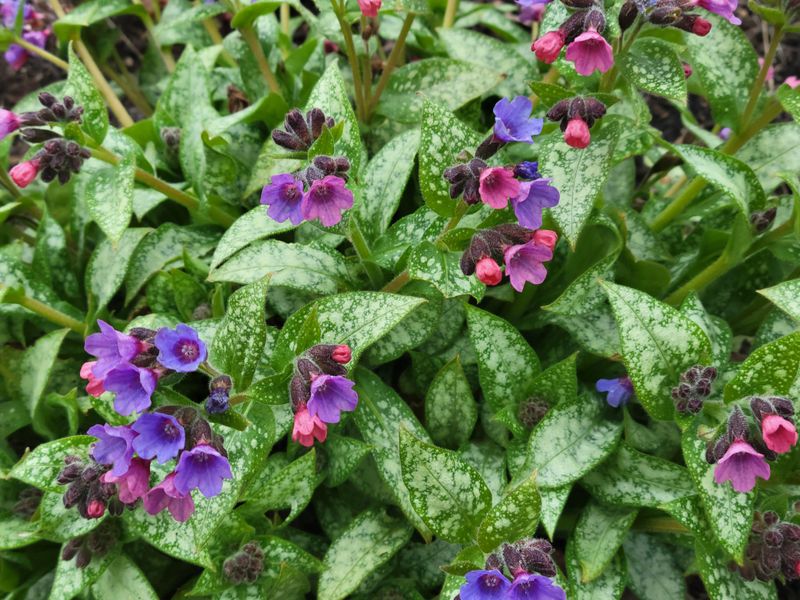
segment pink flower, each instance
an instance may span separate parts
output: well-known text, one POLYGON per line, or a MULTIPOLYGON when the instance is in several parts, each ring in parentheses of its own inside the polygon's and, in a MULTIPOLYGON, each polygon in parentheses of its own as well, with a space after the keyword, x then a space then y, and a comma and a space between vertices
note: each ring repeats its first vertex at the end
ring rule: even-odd
POLYGON ((588 125, 584 120, 579 117, 573 117, 568 123, 564 133, 564 141, 570 146, 577 149, 584 149, 589 145, 591 138, 588 125))
POLYGON ((328 175, 321 179, 313 181, 309 189, 304 195, 301 202, 302 217, 307 220, 319 219, 323 226, 328 227, 335 225, 341 221, 343 211, 353 207, 353 193, 345 187, 345 181, 337 176, 328 175))
POLYGON ((306 405, 302 405, 298 411, 294 414, 294 423, 292 435, 292 440, 299 443, 304 446, 309 447, 313 446, 315 438, 321 443, 326 440, 327 434, 327 425, 316 415, 312 417, 309 412, 306 405))
MULTIPOLYGON (((767 70, 765 80, 770 82, 774 80, 774 69, 771 65, 767 70)), ((760 68, 763 68, 764 64, 764 57, 758 57, 758 63, 760 68)))
POLYGON ((14 113, 4 109, 0 109, 0 140, 2 140, 10 134, 19 129, 20 124, 19 117, 14 113))
POLYGON ((683 63, 682 66, 685 78, 687 78, 687 79, 692 76, 693 70, 690 64, 686 63, 683 63))
POLYGON ((94 397, 98 397, 105 391, 103 379, 95 377, 92 370, 97 361, 87 361, 81 366, 80 373, 80 377, 88 381, 85 389, 87 393, 94 397))
POLYGON ((609 70, 614 65, 613 51, 611 46, 597 31, 593 26, 579 36, 567 47, 566 59, 575 63, 575 70, 581 75, 587 76, 598 70, 603 73, 609 70))
POLYGON ((795 425, 790 421, 776 414, 771 414, 764 417, 761 423, 762 436, 767 447, 771 450, 779 454, 788 452, 798 441, 798 435, 795 425))
POLYGON ((538 39, 532 44, 531 48, 535 53, 536 57, 541 61, 547 64, 554 62, 558 57, 565 43, 565 34, 560 30, 555 30, 547 33, 538 39))
MULTIPOLYGON (((734 25, 740 25, 743 21, 734 15, 734 11, 738 8, 738 0, 695 0, 691 3, 711 12, 720 15, 734 25)), ((705 34, 697 34, 701 35, 705 34)))
POLYGON ((784 81, 784 83, 793 89, 797 88, 800 84, 800 79, 796 76, 792 75, 787 77, 784 81))
POLYGON ((24 188, 31 184, 39 173, 40 165, 38 159, 33 159, 28 161, 18 164, 11 169, 9 174, 14 183, 20 188, 24 188))
POLYGON ((480 175, 479 191, 482 201, 486 204, 497 209, 501 209, 507 206, 509 198, 515 197, 519 194, 520 188, 520 182, 514 178, 513 172, 511 169, 500 167, 490 167, 483 170, 480 175))
POLYGON ((190 493, 182 494, 175 488, 174 481, 176 475, 174 472, 167 475, 163 481, 152 489, 145 495, 143 503, 144 508, 147 513, 153 515, 157 514, 166 508, 177 522, 184 522, 192 515, 195 509, 194 503, 190 493))
POLYGON ((506 273, 509 277, 512 286, 518 293, 523 290, 526 281, 536 285, 540 284, 545 280, 547 272, 542 262, 552 260, 552 249, 532 240, 524 244, 511 246, 504 251, 505 269, 506 273))
POLYGON ((102 483, 117 484, 120 501, 126 504, 131 504, 142 498, 148 493, 150 476, 150 461, 138 458, 133 458, 127 471, 122 476, 115 476, 110 470, 101 477, 102 483))
POLYGON ((93 519, 98 519, 102 517, 105 513, 106 507, 105 503, 100 500, 93 500, 88 503, 87 508, 87 512, 88 518, 93 519))
POLYGON ((555 231, 542 229, 534 232, 533 239, 536 243, 545 246, 553 251, 558 240, 558 235, 555 231))
POLYGON ((351 348, 347 345, 337 345, 334 349, 331 354, 332 359, 339 364, 347 364, 352 358, 352 353, 351 348))
POLYGON ((730 481, 734 490, 738 492, 750 492, 755 486, 757 476, 767 481, 770 476, 770 467, 764 459, 764 455, 758 452, 748 443, 742 439, 736 439, 717 463, 714 473, 714 481, 720 485, 726 481, 730 481))
POLYGON ((380 9, 382 4, 381 0, 358 0, 359 7, 363 15, 369 17, 377 17, 379 9, 380 9))
POLYGON ((500 283, 502 279, 502 272, 496 261, 490 257, 484 257, 477 262, 475 270, 475 274, 478 280, 489 286, 494 286, 500 283))

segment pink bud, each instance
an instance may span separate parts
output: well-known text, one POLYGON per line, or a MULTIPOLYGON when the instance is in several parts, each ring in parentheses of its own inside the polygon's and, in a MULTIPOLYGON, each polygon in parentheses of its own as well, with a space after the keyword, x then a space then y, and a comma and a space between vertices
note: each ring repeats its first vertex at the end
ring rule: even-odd
POLYGON ((711 31, 712 25, 708 20, 698 17, 692 25, 692 33, 701 37, 705 36, 711 31))
POLYGON ((102 501, 98 500, 93 500, 88 503, 87 509, 87 513, 89 517, 94 519, 102 517, 105 512, 106 506, 102 501))
POLYGON ((798 434, 794 424, 790 421, 776 414, 770 414, 763 418, 761 424, 762 436, 767 447, 771 450, 780 454, 788 452, 798 441, 798 434))
POLYGON ((323 47, 325 54, 339 53, 339 46, 334 42, 325 38, 324 42, 323 47))
POLYGON ((20 188, 24 188, 31 184, 38 174, 39 170, 39 159, 34 159, 18 164, 10 170, 9 174, 14 183, 20 188))
POLYGON ((369 17, 377 17, 379 9, 381 8, 381 0, 358 0, 359 7, 363 15, 369 17))
POLYGON ((800 84, 800 79, 796 76, 792 75, 785 78, 784 83, 793 89, 797 88, 800 84))
POLYGON ((682 65, 684 73, 685 78, 687 78, 687 79, 692 75, 693 71, 692 66, 687 63, 683 63, 682 65))
POLYGON ((591 139, 588 125, 584 120, 579 117, 573 117, 568 123, 564 133, 564 139, 567 144, 574 148, 581 149, 586 148, 589 144, 591 139))
POLYGON ((331 357, 334 361, 340 364, 344 364, 349 363, 352 357, 352 353, 350 347, 346 345, 339 345, 332 351, 331 357))
POLYGON ((532 44, 531 48, 535 53, 539 60, 547 64, 554 62, 558 57, 565 43, 565 34, 560 30, 555 30, 547 33, 538 39, 532 44))
POLYGON ((554 231, 541 229, 534 232, 533 238, 536 243, 543 245, 547 247, 552 251, 553 251, 555 247, 558 240, 558 234, 554 231))
POLYGON ((477 262, 475 269, 475 273, 478 280, 489 286, 494 286, 500 283, 502 279, 502 273, 500 268, 495 260, 489 257, 484 257, 477 262))

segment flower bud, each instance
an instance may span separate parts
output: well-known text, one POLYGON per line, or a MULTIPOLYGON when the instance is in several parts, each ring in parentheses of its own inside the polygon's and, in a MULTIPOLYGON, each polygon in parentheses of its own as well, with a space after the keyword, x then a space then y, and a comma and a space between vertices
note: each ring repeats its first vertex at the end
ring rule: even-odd
POLYGON ((294 413, 296 413, 301 407, 306 405, 310 397, 310 388, 308 384, 301 375, 294 375, 290 383, 290 394, 291 406, 294 413))
POLYGON ((537 59, 549 65, 557 59, 566 41, 565 33, 560 29, 547 33, 535 41, 531 46, 531 50, 535 52, 537 59))
POLYGON ((489 286, 494 286, 500 283, 502 279, 502 272, 497 262, 493 259, 489 257, 484 257, 477 262, 475 269, 475 274, 478 280, 489 286))
POLYGON ((687 79, 692 76, 693 70, 690 64, 686 63, 682 63, 683 70, 685 78, 687 79))
POLYGON ((626 31, 633 23, 638 15, 638 9, 634 0, 626 0, 622 6, 618 18, 618 22, 622 31, 626 31))
POLYGON ((336 362, 340 364, 347 364, 352 358, 352 353, 350 347, 346 345, 337 345, 331 354, 331 358, 336 362))
POLYGON ((757 211, 750 214, 750 222, 757 233, 761 233, 767 230, 772 224, 777 213, 777 207, 772 207, 763 211, 757 211))
POLYGON ((532 429, 535 425, 539 423, 549 410, 549 404, 541 399, 532 398, 522 402, 519 407, 517 415, 520 421, 527 429, 532 429))
POLYGON ((40 170, 40 161, 37 159, 33 159, 28 161, 18 164, 10 170, 9 175, 14 183, 21 188, 25 188, 34 181, 40 170))
POLYGON ((589 145, 591 138, 588 125, 581 117, 573 117, 568 123, 564 132, 564 141, 570 146, 577 149, 584 149, 589 145))
POLYGON ((558 235, 555 231, 541 229, 534 232, 533 236, 533 240, 539 244, 546 246, 552 251, 554 250, 558 240, 558 235))
POLYGON ((102 501, 96 499, 89 502, 87 508, 87 514, 90 518, 94 519, 102 517, 105 514, 106 506, 102 501))
POLYGON ((708 34, 712 28, 712 24, 707 20, 694 14, 684 14, 678 21, 674 23, 675 27, 702 37, 708 34))

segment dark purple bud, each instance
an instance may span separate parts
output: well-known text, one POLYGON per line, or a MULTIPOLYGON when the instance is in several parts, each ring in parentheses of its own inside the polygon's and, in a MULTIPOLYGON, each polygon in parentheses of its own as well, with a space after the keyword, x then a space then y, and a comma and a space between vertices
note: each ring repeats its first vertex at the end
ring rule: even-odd
POLYGON ((87 567, 90 563, 92 557, 90 551, 83 545, 77 552, 76 560, 75 564, 77 568, 83 569, 87 567))
POLYGON ((514 167, 514 176, 519 179, 528 180, 535 180, 540 178, 541 176, 538 171, 538 162, 523 161, 514 167))
POLYGON ((638 9, 635 2, 632 0, 626 0, 626 1, 621 8, 618 19, 620 27, 623 32, 627 30, 633 23, 638 15, 638 9))
POLYGON ((490 134, 478 147, 475 153, 475 157, 481 159, 487 159, 495 155, 506 143, 495 138, 494 134, 490 134))
POLYGON ((271 134, 273 140, 277 145, 290 150, 299 151, 307 149, 304 143, 295 135, 280 129, 274 129, 271 134))
POLYGON ((597 8, 588 9, 584 22, 584 26, 585 30, 594 29, 599 33, 604 32, 606 21, 603 11, 597 8))
POLYGON ((229 409, 229 392, 225 389, 216 389, 211 391, 205 403, 205 409, 208 414, 221 414, 225 412, 229 409))
POLYGON ((67 542, 65 544, 62 550, 61 559, 65 561, 68 561, 75 557, 81 547, 83 540, 82 536, 77 538, 71 539, 67 542))
POLYGON ((201 418, 197 418, 188 430, 187 448, 191 449, 200 444, 210 444, 213 439, 213 431, 208 422, 201 418))
POLYGON ((485 570, 495 570, 502 571, 502 562, 500 557, 496 553, 492 553, 486 558, 485 565, 485 570))
POLYGON ((303 406, 305 406, 310 398, 310 389, 309 384, 304 381, 303 377, 299 375, 295 375, 290 382, 290 392, 291 406, 294 413, 295 413, 303 406))
POLYGON ((748 432, 749 428, 745 417, 740 408, 737 405, 729 416, 727 432, 731 440, 746 440, 748 437, 748 432))
POLYGON ((307 114, 307 123, 311 131, 312 138, 317 139, 321 135, 326 121, 324 113, 320 108, 312 108, 307 114))
POLYGON ((571 103, 570 99, 565 99, 558 102, 550 108, 546 115, 549 120, 558 122, 565 118, 570 108, 571 103))
POLYGON ((510 544, 504 544, 501 551, 505 564, 509 571, 513 574, 517 571, 525 569, 524 561, 521 553, 517 548, 510 544))

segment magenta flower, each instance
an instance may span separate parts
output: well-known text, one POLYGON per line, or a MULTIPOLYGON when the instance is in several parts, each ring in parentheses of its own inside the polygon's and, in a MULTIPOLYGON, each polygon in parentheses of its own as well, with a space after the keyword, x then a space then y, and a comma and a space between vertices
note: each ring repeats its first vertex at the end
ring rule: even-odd
POLYGON ((499 571, 495 569, 491 570, 473 570, 465 574, 466 583, 461 586, 459 593, 461 600, 500 600, 506 598, 511 586, 511 582, 499 571))
POLYGON ((133 447, 137 454, 143 458, 150 459, 156 458, 162 464, 176 457, 185 445, 185 431, 178 421, 171 415, 156 412, 142 414, 131 427, 138 435, 133 442, 133 447))
POLYGON ((304 405, 299 408, 294 416, 294 420, 292 436, 292 440, 299 443, 304 446, 309 447, 313 446, 315 439, 322 443, 326 440, 327 434, 327 426, 317 415, 313 416, 309 413, 307 406, 304 405))
POLYGON ((38 175, 41 167, 39 159, 31 159, 31 160, 19 163, 9 170, 9 175, 13 182, 20 188, 24 189, 34 181, 38 175))
POLYGON ((102 379, 112 370, 133 360, 141 350, 141 342, 132 336, 120 332, 104 321, 97 320, 101 333, 95 333, 88 336, 85 341, 84 346, 85 351, 99 359, 93 364, 92 371, 94 377, 102 379))
POLYGON ((546 64, 550 64, 558 58, 562 49, 565 44, 566 37, 564 32, 559 29, 546 33, 534 42, 531 47, 538 59, 546 64))
POLYGON ((564 58, 575 63, 575 69, 580 75, 587 76, 598 70, 603 73, 609 70, 614 65, 613 50, 604 37, 597 32, 595 28, 591 27, 572 41, 568 46, 564 58))
POLYGON ((493 208, 501 209, 506 207, 509 199, 518 196, 520 189, 520 182, 514 178, 513 170, 502 167, 490 167, 485 169, 480 173, 479 184, 479 192, 482 201, 493 208))
POLYGON ((557 585, 549 578, 541 575, 525 573, 517 576, 512 585, 508 595, 508 600, 566 600, 566 593, 561 587, 557 585))
POLYGON ((338 176, 328 175, 322 179, 313 181, 309 189, 302 198, 301 208, 303 217, 308 220, 319 219, 323 226, 328 227, 335 225, 341 221, 343 211, 353 207, 353 193, 345 187, 345 181, 338 176))
POLYGON ((787 77, 786 78, 783 83, 784 83, 790 87, 790 88, 794 89, 800 86, 800 79, 796 76, 792 75, 787 77))
POLYGON ((93 445, 91 455, 97 463, 108 465, 112 465, 112 475, 119 476, 125 474, 129 469, 134 450, 132 444, 136 434, 127 426, 112 426, 107 424, 99 425, 91 426, 87 431, 88 435, 98 438, 98 442, 93 445))
POLYGON ((560 197, 560 193, 554 186, 550 185, 551 179, 543 178, 532 181, 519 183, 519 194, 512 198, 512 204, 516 216, 520 225, 528 229, 538 229, 542 224, 542 214, 544 208, 552 208, 558 204, 560 197))
POLYGON ((103 380, 95 377, 92 370, 97 361, 87 361, 81 366, 80 373, 80 377, 88 381, 85 389, 88 394, 94 397, 99 397, 105 390, 103 380))
POLYGON ((733 14, 738 7, 738 0, 694 0, 693 4, 724 18, 734 25, 739 25, 743 22, 733 14))
POLYGON ((280 174, 272 177, 269 185, 263 188, 261 196, 261 203, 269 206, 267 213, 272 219, 278 222, 283 222, 288 219, 293 225, 299 225, 303 220, 301 205, 303 194, 303 183, 290 174, 280 174))
POLYGON ((788 452, 798 441, 798 434, 795 425, 790 421, 776 414, 770 414, 762 418, 761 425, 762 436, 767 447, 774 452, 781 454, 788 452))
POLYGON ((364 16, 373 18, 377 17, 379 9, 380 9, 382 4, 381 0, 357 0, 361 11, 364 16))
POLYGON ((510 246, 504 251, 505 271, 513 288, 518 292, 522 291, 526 281, 536 285, 541 284, 548 275, 543 263, 552 259, 552 250, 532 240, 524 244, 510 246))
POLYGON ((175 484, 176 473, 167 474, 166 479, 150 490, 144 497, 143 505, 146 512, 151 515, 155 515, 159 513, 164 509, 168 509, 173 518, 179 522, 185 522, 193 513, 195 509, 193 499, 189 493, 181 493, 176 489, 175 484))
POLYGON ((119 497, 120 501, 126 504, 132 504, 147 494, 149 488, 150 472, 150 461, 145 460, 137 457, 132 459, 129 468, 122 476, 115 476, 112 470, 107 472, 100 478, 103 483, 113 484, 117 484, 119 497))
POLYGON ((541 133, 543 125, 543 118, 531 118, 532 104, 531 100, 525 96, 518 96, 512 100, 503 98, 495 104, 493 111, 495 116, 494 135, 495 139, 505 142, 516 142, 533 143, 532 137, 541 133))
POLYGON ((321 374, 314 378, 311 385, 310 397, 307 404, 308 413, 313 417, 317 416, 325 423, 338 423, 340 419, 340 414, 343 410, 347 412, 355 410, 358 400, 358 394, 353 390, 354 382, 344 377, 321 374))
POLYGON ((629 377, 622 377, 613 379, 599 379, 596 383, 596 391, 603 393, 607 393, 606 401, 611 406, 616 408, 627 403, 634 394, 634 390, 632 382, 629 377))
POLYGON ((208 498, 216 496, 221 492, 224 479, 232 479, 232 473, 228 460, 212 447, 206 444, 199 444, 191 450, 182 452, 175 470, 175 478, 174 482, 175 488, 179 493, 186 495, 193 489, 198 488, 204 496, 208 498))
POLYGON ((758 452, 747 442, 742 439, 736 439, 717 463, 714 473, 714 479, 716 483, 721 485, 726 481, 730 481, 734 490, 738 492, 750 492, 755 486, 757 476, 767 481, 770 476, 770 467, 764 459, 764 455, 758 452))
POLYGON ((157 385, 157 376, 151 369, 137 367, 126 362, 109 372, 103 383, 105 390, 116 394, 114 401, 114 410, 124 416, 147 409, 151 404, 151 397, 157 385))
POLYGON ((558 240, 558 235, 555 231, 542 229, 540 229, 534 232, 533 240, 537 243, 546 246, 553 252, 558 240))
POLYGON ((19 129, 20 123, 19 117, 13 112, 0 108, 0 140, 2 140, 9 135, 18 129, 19 129))
POLYGON ((178 372, 193 372, 206 360, 207 354, 206 346, 194 328, 184 324, 178 324, 174 330, 165 327, 158 330, 153 343, 159 349, 158 362, 163 366, 178 372))

